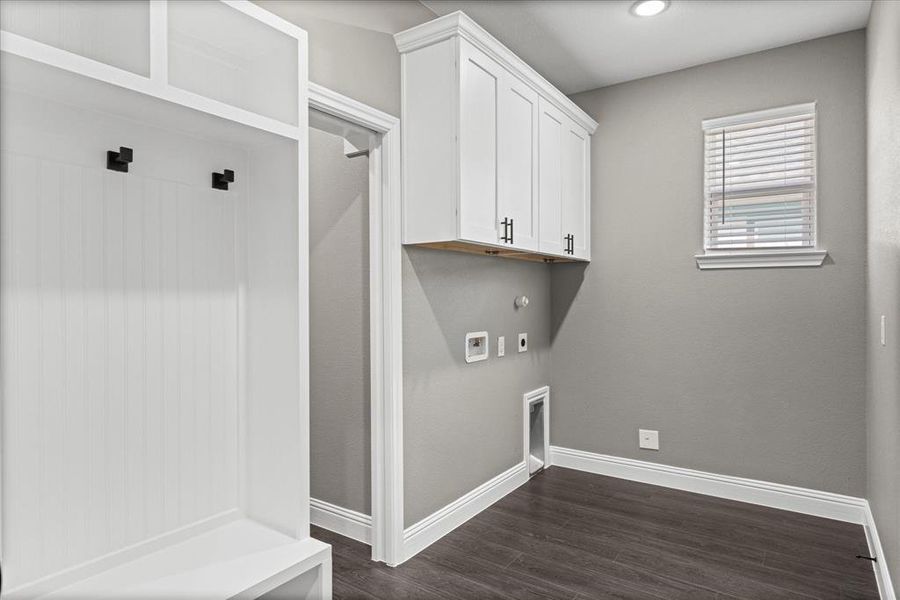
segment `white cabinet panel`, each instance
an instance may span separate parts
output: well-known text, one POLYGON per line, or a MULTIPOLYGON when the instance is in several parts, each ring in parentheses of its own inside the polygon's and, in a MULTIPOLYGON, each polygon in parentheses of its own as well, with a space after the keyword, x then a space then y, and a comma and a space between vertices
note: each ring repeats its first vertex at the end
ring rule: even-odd
POLYGON ((467 44, 463 43, 460 50, 460 126, 459 134, 460 164, 459 234, 462 239, 493 244, 498 243, 497 220, 497 178, 498 112, 501 69, 491 59, 467 44))
POLYGON ((500 232, 511 246, 526 250, 538 250, 538 212, 537 193, 538 181, 537 158, 538 130, 537 121, 539 96, 536 92, 511 75, 505 74, 501 81, 502 86, 500 92, 498 166, 498 216, 501 221, 500 232), (502 224, 505 219, 508 224, 506 230, 502 224))
POLYGON ((562 198, 562 157, 563 135, 565 118, 557 109, 542 99, 540 103, 539 126, 539 189, 540 211, 540 251, 547 254, 562 255, 565 247, 563 238, 561 214, 562 198))
POLYGON ((550 104, 542 101, 540 107, 539 129, 540 133, 539 157, 540 197, 540 252, 548 254, 586 260, 590 258, 589 237, 590 202, 589 195, 589 134, 550 104))
POLYGON ((568 236, 568 255, 587 260, 590 256, 589 223, 590 217, 589 180, 589 135, 577 126, 570 122, 563 132, 562 167, 562 201, 561 220, 563 237, 568 236))

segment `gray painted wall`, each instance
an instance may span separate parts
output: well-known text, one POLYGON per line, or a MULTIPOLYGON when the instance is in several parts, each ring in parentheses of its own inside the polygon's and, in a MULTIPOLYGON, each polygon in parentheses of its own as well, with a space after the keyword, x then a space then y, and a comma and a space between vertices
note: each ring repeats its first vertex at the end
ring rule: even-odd
POLYGON ((900 593, 900 352, 897 347, 900 340, 900 3, 878 0, 873 4, 868 31, 867 97, 868 103, 868 349, 869 355, 868 434, 868 494, 885 555, 895 586, 900 593), (880 315, 886 316, 886 346, 880 344, 880 315))
MULTIPOLYGON (((527 391, 549 383, 549 266, 430 250, 403 249, 405 523, 412 524, 522 460, 521 395, 527 391), (492 334, 492 350, 498 334, 505 334, 512 354, 473 365, 464 364, 463 351, 465 332, 486 329, 492 334), (528 332, 530 352, 520 355, 514 351, 513 338, 520 332, 528 332), (516 294, 528 294, 533 302, 525 311, 516 312, 512 304, 516 294)), ((432 13, 416 2, 358 2, 349 14, 342 3, 259 0, 259 5, 305 28, 310 36, 310 80, 398 116, 400 108, 400 59, 391 33, 434 18, 432 13), (365 10, 373 11, 370 18, 361 16, 365 10)), ((316 403, 312 403, 313 437, 312 496, 322 497, 316 459, 316 403)))
POLYGON ((404 438, 405 522, 408 527, 522 460, 523 393, 550 383, 550 267, 546 265, 427 249, 407 248, 403 259, 404 395, 404 438), (491 336, 489 360, 467 365, 464 360, 465 332, 487 330, 491 336), (515 342, 519 332, 528 332, 529 352, 517 353, 515 342), (496 358, 496 336, 506 337, 506 357, 496 358), (515 309, 514 298, 524 293, 532 301, 526 309, 515 309))
POLYGON ((367 514, 371 512, 370 457, 370 362, 369 341, 368 160, 365 156, 349 159, 343 155, 343 138, 311 128, 309 138, 310 162, 310 389, 310 482, 311 497, 367 514))
POLYGON ((310 80, 391 114, 400 116, 400 58, 391 34, 435 18, 432 12, 414 0, 374 0, 370 2, 301 2, 294 0, 254 0, 262 7, 303 28, 308 34, 310 80), (370 27, 360 26, 362 22, 373 23, 370 27))
POLYGON ((865 35, 856 31, 579 94, 573 99, 600 123, 592 144, 593 262, 587 267, 559 265, 552 268, 553 340, 551 441, 554 445, 860 496, 865 494, 866 467, 865 400, 865 35), (819 232, 821 245, 829 251, 828 263, 819 268, 698 271, 693 256, 702 246, 702 119, 814 100, 819 104, 819 232), (638 450, 637 428, 660 429, 660 452, 638 450))

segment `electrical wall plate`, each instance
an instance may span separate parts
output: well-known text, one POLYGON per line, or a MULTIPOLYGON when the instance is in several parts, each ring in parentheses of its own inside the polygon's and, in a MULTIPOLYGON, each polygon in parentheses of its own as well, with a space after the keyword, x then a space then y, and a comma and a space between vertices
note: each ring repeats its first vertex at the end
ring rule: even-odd
POLYGON ((471 363, 486 360, 489 355, 489 343, 488 332, 482 331, 480 332, 470 332, 466 334, 465 347, 465 359, 466 363, 471 363))
POLYGON ((659 450, 659 431, 657 430, 639 429, 639 448, 651 450, 659 450))
POLYGON ((517 349, 519 353, 527 352, 528 348, 528 337, 527 333, 518 333, 518 342, 517 349))

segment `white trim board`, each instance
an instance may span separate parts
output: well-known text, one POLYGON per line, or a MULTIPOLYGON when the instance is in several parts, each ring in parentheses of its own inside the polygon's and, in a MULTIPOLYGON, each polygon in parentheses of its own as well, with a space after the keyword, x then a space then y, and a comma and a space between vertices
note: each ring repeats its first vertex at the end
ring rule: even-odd
POLYGON ((792 267, 817 267, 822 265, 827 255, 827 251, 819 249, 798 249, 796 250, 765 250, 732 252, 726 251, 709 251, 695 255, 698 268, 704 270, 745 268, 792 267))
POLYGON ((865 530, 870 556, 874 557, 878 560, 872 564, 881 600, 897 600, 882 546, 877 530, 873 514, 868 502, 866 502, 865 509, 865 530))
POLYGON ((805 488, 712 473, 559 447, 551 446, 551 464, 583 471, 748 503, 863 525, 867 524, 866 513, 868 504, 865 499, 805 488))
POLYGON ((314 498, 310 498, 310 518, 312 524, 369 545, 371 544, 371 530, 372 520, 371 516, 349 509, 345 508, 314 498))
POLYGON ((370 542, 372 549, 372 559, 394 565, 402 561, 403 532, 402 363, 402 324, 400 154, 400 121, 395 117, 320 85, 309 82, 308 107, 373 132, 369 148, 369 194, 370 314, 371 466, 372 514, 370 518, 370 542))
POLYGON ((526 464, 528 470, 529 478, 532 474, 530 471, 529 461, 530 453, 530 408, 533 403, 543 403, 543 443, 544 457, 543 455, 544 468, 550 465, 550 390, 549 386, 545 386, 523 394, 523 460, 526 464))
POLYGON ((505 496, 528 481, 527 464, 523 461, 519 463, 469 492, 461 497, 404 530, 403 535, 403 561, 408 560, 505 496))

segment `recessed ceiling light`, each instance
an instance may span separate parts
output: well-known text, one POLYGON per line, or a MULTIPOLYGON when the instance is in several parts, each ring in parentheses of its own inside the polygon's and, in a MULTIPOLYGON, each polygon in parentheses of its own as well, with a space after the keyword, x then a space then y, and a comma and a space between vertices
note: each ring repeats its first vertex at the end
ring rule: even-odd
POLYGON ((668 8, 669 4, 669 0, 639 0, 632 5, 631 9, 631 13, 637 16, 644 17, 654 16, 659 14, 668 8))

